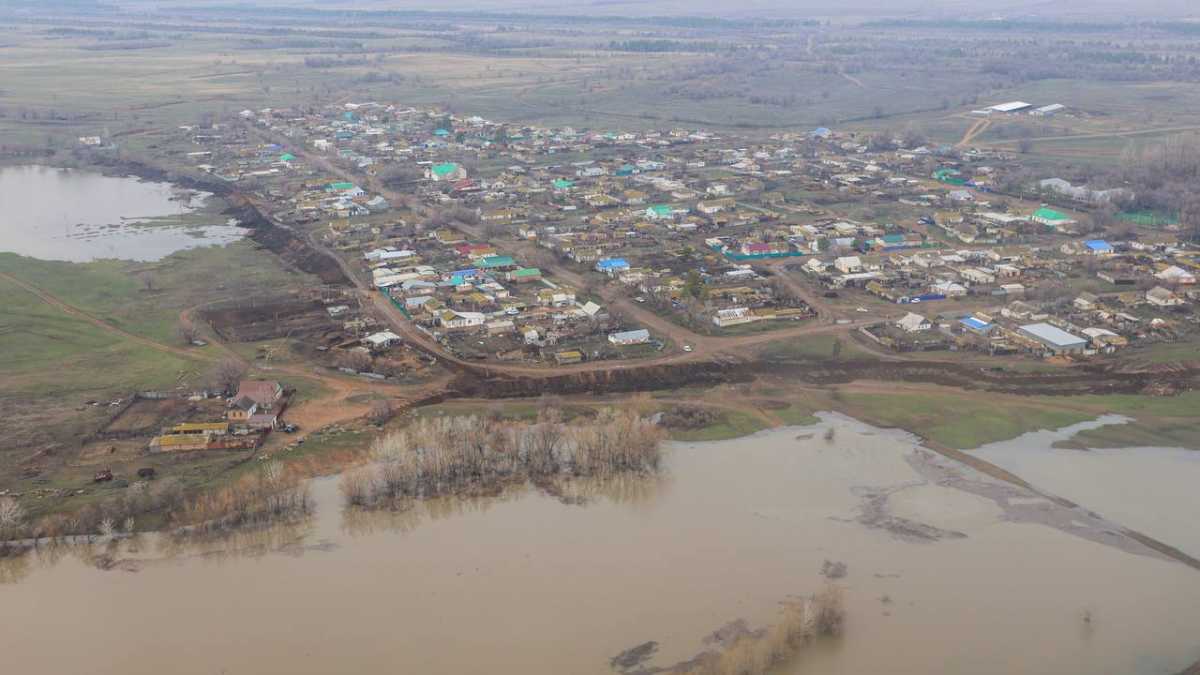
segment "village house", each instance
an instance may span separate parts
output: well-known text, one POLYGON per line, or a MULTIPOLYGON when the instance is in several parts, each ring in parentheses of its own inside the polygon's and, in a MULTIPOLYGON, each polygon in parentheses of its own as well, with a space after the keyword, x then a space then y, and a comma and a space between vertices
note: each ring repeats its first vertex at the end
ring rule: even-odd
POLYGON ((895 322, 895 326, 904 332, 911 333, 932 330, 932 323, 925 317, 915 313, 910 312, 895 322))
POLYGON ((833 264, 836 269, 843 274, 855 274, 863 271, 863 266, 859 257, 855 256, 837 257, 833 264))
POLYGON ((1171 285, 1193 285, 1197 283, 1197 279, 1196 275, 1178 266, 1172 265, 1158 272, 1154 276, 1162 282, 1171 285))
POLYGON ((1094 294, 1087 292, 1083 292, 1073 300, 1073 307, 1082 311, 1091 311, 1097 308, 1099 298, 1094 294))
POLYGON ((232 397, 226 416, 232 424, 258 429, 271 429, 277 424, 278 404, 283 394, 283 390, 279 382, 263 380, 245 380, 240 383, 237 393, 232 397))
POLYGON ((1161 286, 1157 286, 1146 292, 1145 297, 1146 301, 1151 304, 1160 307, 1175 307, 1184 305, 1185 301, 1173 292, 1161 286))

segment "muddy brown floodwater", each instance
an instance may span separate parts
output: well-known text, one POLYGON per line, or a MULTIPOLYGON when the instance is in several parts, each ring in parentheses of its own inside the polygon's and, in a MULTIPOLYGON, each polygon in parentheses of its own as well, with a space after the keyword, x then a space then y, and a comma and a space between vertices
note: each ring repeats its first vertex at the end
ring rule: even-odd
POLYGON ((172 548, 153 538, 117 547, 103 572, 84 555, 30 560, 0 588, 0 648, 6 673, 245 674, 249 673, 604 674, 617 655, 649 653, 646 642, 658 643, 649 666, 665 666, 696 656, 712 632, 742 618, 750 628, 771 624, 783 599, 820 591, 830 570, 844 562, 845 635, 813 644, 781 673, 851 674, 1175 673, 1200 658, 1200 573, 1125 540, 1108 524, 1000 484, 919 449, 907 434, 877 430, 840 416, 826 416, 820 427, 776 430, 734 441, 671 446, 663 479, 586 488, 586 503, 574 506, 530 488, 490 500, 429 503, 400 514, 343 513, 334 479, 314 483, 318 514, 306 524, 172 548), (835 440, 826 441, 823 426, 836 426, 835 440))

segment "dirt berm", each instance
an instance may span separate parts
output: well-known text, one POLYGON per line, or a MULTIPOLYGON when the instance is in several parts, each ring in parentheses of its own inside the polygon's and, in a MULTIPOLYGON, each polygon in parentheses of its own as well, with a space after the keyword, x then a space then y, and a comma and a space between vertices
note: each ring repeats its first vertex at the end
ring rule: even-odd
POLYGON ((485 368, 463 372, 451 383, 450 388, 457 396, 465 397, 510 398, 536 397, 545 394, 571 394, 588 393, 597 394, 676 389, 688 386, 713 386, 724 383, 751 381, 756 374, 742 364, 723 362, 698 362, 638 367, 630 367, 531 377, 527 376, 492 375, 485 368))
POLYGON ((301 271, 319 277, 323 283, 338 286, 352 286, 351 282, 345 275, 337 261, 312 247, 303 239, 290 230, 275 225, 267 218, 250 202, 235 195, 230 198, 231 206, 225 213, 237 219, 241 225, 252 230, 249 238, 279 256, 284 262, 301 271))
POLYGON ((1023 395, 1135 394, 1168 384, 1172 391, 1186 391, 1195 387, 1200 373, 1192 369, 1169 372, 1123 372, 1105 368, 1082 367, 1066 369, 1059 373, 1024 373, 988 370, 954 363, 849 361, 845 362, 761 361, 722 360, 645 366, 615 366, 611 369, 530 376, 516 376, 494 372, 483 366, 462 368, 450 388, 458 396, 503 398, 532 397, 544 394, 596 394, 677 389, 688 386, 710 386, 724 383, 749 381, 758 376, 771 375, 809 384, 832 385, 867 379, 931 384, 1023 395))

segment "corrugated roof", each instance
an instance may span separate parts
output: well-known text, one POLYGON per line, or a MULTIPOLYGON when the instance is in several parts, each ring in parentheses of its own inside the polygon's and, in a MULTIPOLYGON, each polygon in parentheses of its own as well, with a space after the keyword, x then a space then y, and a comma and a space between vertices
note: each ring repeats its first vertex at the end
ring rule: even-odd
POLYGON ((1021 326, 1023 332, 1053 346, 1062 347, 1076 346, 1087 343, 1086 339, 1074 335, 1047 323, 1038 323, 1021 326))
POLYGON ((228 422, 212 422, 210 423, 184 423, 178 424, 172 427, 172 431, 178 433, 200 432, 209 431, 228 431, 228 422))

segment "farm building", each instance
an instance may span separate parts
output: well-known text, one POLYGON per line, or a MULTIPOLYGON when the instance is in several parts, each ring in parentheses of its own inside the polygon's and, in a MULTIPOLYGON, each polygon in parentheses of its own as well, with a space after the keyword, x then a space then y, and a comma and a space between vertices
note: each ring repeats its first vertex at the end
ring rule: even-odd
POLYGON ((621 346, 644 344, 648 342, 650 338, 649 330, 644 329, 635 330, 613 333, 608 336, 608 340, 613 344, 621 346))
POLYGON ((991 106, 986 109, 989 111, 1003 113, 1013 113, 1022 111, 1032 107, 1031 104, 1021 101, 1012 101, 991 106))
POLYGON ((1037 116, 1052 116, 1066 110, 1066 105, 1056 103, 1037 108, 1030 112, 1030 115, 1037 116))
POLYGON ((569 350, 556 353, 554 358, 559 365, 567 365, 581 363, 583 360, 583 354, 577 350, 569 350))
POLYGON ((1019 326, 1018 331, 1021 335, 1041 344, 1054 354, 1073 353, 1082 352, 1087 346, 1088 342, 1086 338, 1076 336, 1052 325, 1047 323, 1036 323, 1019 326))

